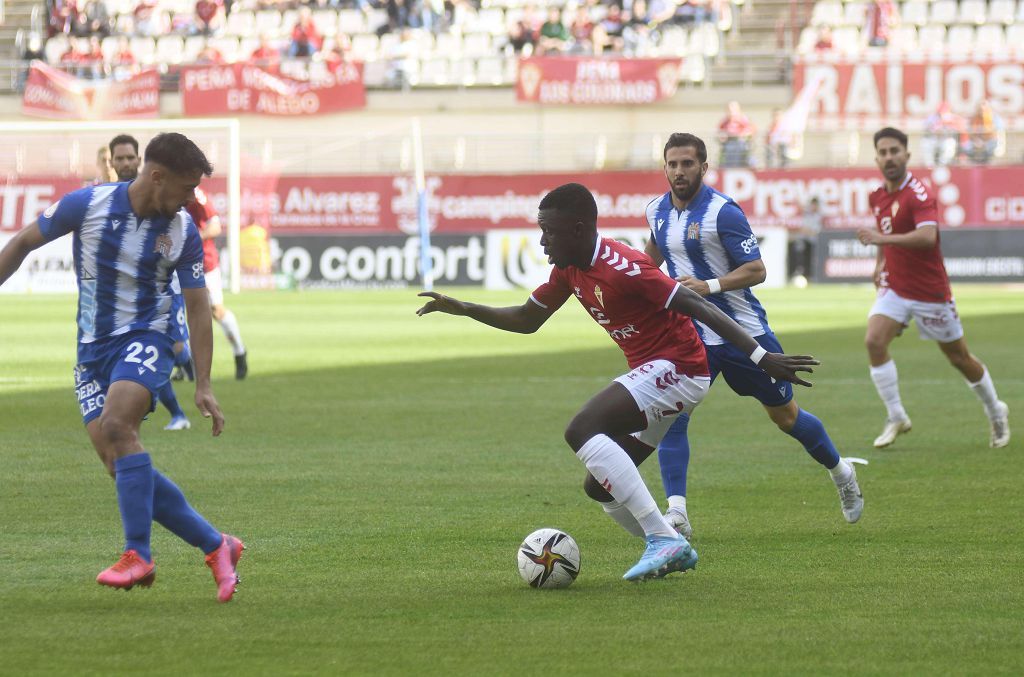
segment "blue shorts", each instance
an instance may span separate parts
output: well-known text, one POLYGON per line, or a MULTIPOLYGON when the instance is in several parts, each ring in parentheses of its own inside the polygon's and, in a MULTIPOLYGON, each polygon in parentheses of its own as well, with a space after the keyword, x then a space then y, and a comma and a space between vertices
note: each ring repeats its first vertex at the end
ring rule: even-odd
POLYGON ((152 331, 134 331, 121 336, 110 337, 88 344, 80 344, 78 350, 78 365, 74 368, 76 394, 84 424, 88 424, 101 415, 108 389, 111 383, 124 380, 133 381, 145 386, 151 393, 150 411, 155 410, 158 391, 169 379, 173 364, 172 341, 168 335, 152 331))
MULTIPOLYGON (((765 406, 775 407, 787 404, 793 398, 792 385, 788 382, 774 380, 752 362, 747 354, 742 352, 729 343, 706 346, 707 355, 712 383, 720 372, 734 392, 742 396, 750 396, 755 398, 765 406)), ((754 338, 768 352, 783 353, 782 347, 773 333, 769 332, 754 338)))
POLYGON ((183 342, 187 342, 189 337, 184 302, 182 294, 177 293, 172 295, 172 303, 170 311, 170 325, 168 333, 173 343, 183 342))

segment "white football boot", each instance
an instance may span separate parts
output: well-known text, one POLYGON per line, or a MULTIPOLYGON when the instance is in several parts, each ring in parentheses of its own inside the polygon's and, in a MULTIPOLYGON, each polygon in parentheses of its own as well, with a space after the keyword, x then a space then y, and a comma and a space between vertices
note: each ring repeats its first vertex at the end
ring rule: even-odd
POLYGON ((164 430, 171 431, 186 430, 191 428, 190 422, 185 416, 179 416, 173 418, 164 428, 164 430))
POLYGON ((858 521, 863 510, 864 504, 863 496, 858 484, 854 466, 854 462, 861 462, 867 464, 861 459, 843 459, 839 462, 844 462, 848 463, 851 472, 850 477, 845 483, 836 485, 839 496, 844 517, 848 523, 854 523, 858 521))
POLYGON ((1004 402, 998 401, 996 405, 996 415, 990 419, 991 432, 990 439, 990 447, 995 448, 1006 447, 1010 439, 1010 430, 1008 422, 1008 414, 1009 410, 1008 405, 1004 402))
POLYGON ((895 420, 887 420, 884 428, 882 432, 874 441, 873 446, 876 448, 883 448, 892 444, 899 435, 909 432, 912 428, 912 424, 909 418, 895 420))
POLYGON ((665 518, 674 529, 689 541, 692 540, 692 535, 693 531, 686 512, 685 508, 679 506, 668 508, 664 516, 665 518))

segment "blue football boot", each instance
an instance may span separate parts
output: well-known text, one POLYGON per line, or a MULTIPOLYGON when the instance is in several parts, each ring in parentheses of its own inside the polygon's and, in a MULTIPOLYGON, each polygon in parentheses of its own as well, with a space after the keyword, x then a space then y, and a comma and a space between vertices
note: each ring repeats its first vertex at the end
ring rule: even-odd
POLYGON ((696 553, 685 538, 680 535, 675 537, 669 537, 650 535, 646 538, 646 549, 639 561, 622 576, 626 580, 634 581, 663 576, 674 571, 681 571, 695 566, 697 559, 696 553))

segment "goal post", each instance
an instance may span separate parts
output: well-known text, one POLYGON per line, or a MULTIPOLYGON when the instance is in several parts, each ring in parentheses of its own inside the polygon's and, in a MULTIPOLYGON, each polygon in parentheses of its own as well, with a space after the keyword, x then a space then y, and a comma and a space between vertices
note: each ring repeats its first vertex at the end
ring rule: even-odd
MULTIPOLYGON (((218 173, 221 166, 228 167, 224 176, 227 208, 221 217, 226 220, 229 261, 228 266, 231 293, 238 293, 241 287, 240 244, 241 216, 241 144, 239 120, 235 118, 214 119, 184 118, 107 121, 30 121, 20 122, 0 121, 0 172, 8 185, 22 177, 91 178, 89 172, 95 166, 97 150, 117 134, 126 133, 140 138, 140 154, 144 153, 148 133, 179 132, 188 136, 207 154, 218 173)), ((5 204, 3 208, 7 214, 12 208, 5 204)))

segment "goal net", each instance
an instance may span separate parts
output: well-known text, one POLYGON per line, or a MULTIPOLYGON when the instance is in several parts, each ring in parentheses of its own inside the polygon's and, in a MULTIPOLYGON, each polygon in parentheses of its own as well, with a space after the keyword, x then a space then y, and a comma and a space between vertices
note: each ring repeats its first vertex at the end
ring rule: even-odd
MULTIPOLYGON (((138 139, 140 156, 153 136, 162 132, 179 132, 189 137, 204 151, 214 168, 214 174, 200 185, 211 198, 224 226, 228 255, 222 264, 230 291, 237 293, 241 287, 241 160, 239 125, 237 119, 176 119, 172 120, 127 120, 111 122, 0 122, 0 247, 22 227, 33 222, 44 209, 67 193, 97 181, 105 182, 97 167, 98 153, 117 134, 128 134, 138 139)), ((75 286, 71 257, 70 238, 62 238, 36 251, 3 289, 7 291, 36 292, 74 291, 75 286)))

